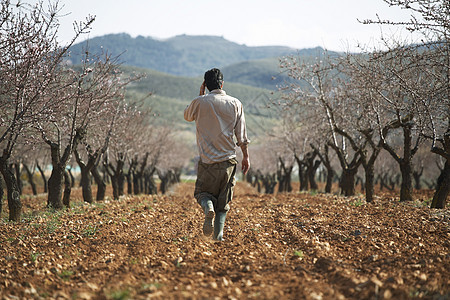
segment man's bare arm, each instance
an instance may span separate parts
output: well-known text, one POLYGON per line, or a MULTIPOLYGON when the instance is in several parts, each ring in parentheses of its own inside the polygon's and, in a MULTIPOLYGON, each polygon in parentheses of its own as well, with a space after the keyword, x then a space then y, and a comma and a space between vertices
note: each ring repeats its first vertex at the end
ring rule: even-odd
POLYGON ((244 174, 245 175, 248 171, 250 168, 250 163, 248 149, 248 145, 246 144, 242 144, 240 147, 242 151, 243 156, 242 165, 242 170, 244 174))

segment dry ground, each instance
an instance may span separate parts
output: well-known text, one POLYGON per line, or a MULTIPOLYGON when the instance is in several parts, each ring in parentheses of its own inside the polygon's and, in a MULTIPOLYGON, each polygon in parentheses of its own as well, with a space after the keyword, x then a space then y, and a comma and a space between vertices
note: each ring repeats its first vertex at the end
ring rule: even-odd
POLYGON ((245 184, 238 184, 231 210, 227 219, 224 242, 215 242, 201 235, 202 213, 192 197, 193 184, 179 184, 171 195, 125 197, 117 201, 109 200, 91 205, 80 202, 80 190, 74 190, 72 209, 53 213, 45 208, 46 197, 24 197, 24 220, 19 223, 7 223, 5 211, 0 222, 0 299, 215 299, 403 299, 407 298, 446 299, 450 298, 450 236, 449 210, 431 210, 427 208, 430 193, 424 192, 416 195, 417 200, 412 203, 399 203, 395 195, 383 195, 371 204, 366 204, 361 196, 345 198, 332 195, 301 193, 275 195, 261 195, 245 184))

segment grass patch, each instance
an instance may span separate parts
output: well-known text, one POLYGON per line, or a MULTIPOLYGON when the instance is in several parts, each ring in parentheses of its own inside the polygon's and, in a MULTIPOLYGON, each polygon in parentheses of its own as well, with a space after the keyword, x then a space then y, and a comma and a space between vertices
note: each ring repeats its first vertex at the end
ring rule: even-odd
POLYGON ((349 202, 349 205, 356 207, 358 207, 364 205, 364 202, 360 199, 356 200, 351 202, 349 202))
POLYGON ((294 250, 294 255, 302 259, 304 256, 304 252, 301 250, 296 250, 295 252, 294 250))
POLYGON ((98 227, 96 225, 92 225, 90 224, 84 229, 83 234, 83 236, 87 237, 91 237, 95 236, 98 231, 98 227))
POLYGON ((32 261, 32 262, 36 262, 38 257, 42 254, 38 252, 32 252, 30 255, 30 257, 32 261))
POLYGON ((69 270, 64 270, 58 274, 59 277, 65 281, 69 281, 71 277, 74 273, 73 271, 69 270))
POLYGON ((110 296, 111 299, 116 300, 123 300, 130 299, 130 291, 127 287, 127 289, 122 289, 114 291, 111 292, 109 296, 110 296))

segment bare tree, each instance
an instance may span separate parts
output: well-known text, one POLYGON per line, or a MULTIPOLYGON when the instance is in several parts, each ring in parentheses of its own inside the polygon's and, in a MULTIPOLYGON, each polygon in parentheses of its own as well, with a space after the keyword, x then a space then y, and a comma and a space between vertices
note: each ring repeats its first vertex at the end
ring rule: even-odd
POLYGON ((348 145, 348 141, 349 135, 345 134, 341 128, 345 128, 345 124, 352 124, 351 116, 346 109, 350 106, 345 102, 349 99, 342 96, 341 86, 342 82, 338 77, 338 73, 336 72, 334 58, 328 56, 326 54, 315 62, 310 64, 301 61, 293 57, 286 58, 282 63, 281 67, 287 70, 290 77, 299 81, 299 83, 291 85, 288 89, 290 93, 285 93, 285 100, 297 105, 301 105, 302 109, 310 110, 311 114, 316 120, 313 124, 319 123, 326 124, 328 127, 317 127, 326 131, 319 136, 328 136, 327 145, 334 150, 339 160, 342 170, 340 185, 342 192, 347 196, 355 194, 355 176, 361 163, 360 151, 353 150, 348 145))
POLYGON ((279 141, 275 141, 273 137, 260 144, 256 144, 251 146, 251 152, 253 153, 252 162, 253 175, 254 179, 252 179, 254 185, 260 193, 264 187, 264 192, 267 194, 273 194, 275 191, 275 187, 277 184, 276 174, 278 161, 278 157, 276 152, 274 149, 277 144, 279 144, 279 141))
MULTIPOLYGON (((97 69, 92 69, 92 72, 96 73, 99 78, 97 80, 100 90, 96 95, 101 104, 101 114, 96 117, 91 119, 86 128, 86 135, 80 146, 74 149, 75 157, 81 171, 81 183, 83 198, 85 202, 92 203, 93 201, 91 187, 91 174, 97 185, 97 193, 96 200, 104 200, 106 189, 106 184, 103 179, 98 170, 98 166, 102 158, 108 147, 114 128, 121 125, 116 122, 120 109, 124 104, 124 89, 127 84, 133 80, 137 80, 140 76, 127 79, 119 79, 122 74, 117 69, 118 66, 115 60, 111 60, 110 56, 106 56, 104 62, 96 65, 97 69), (103 89, 102 85, 110 85, 112 82, 114 87, 109 89, 103 89)), ((97 109, 93 107, 89 109, 97 109)))
MULTIPOLYGON (((128 185, 128 193, 156 193, 157 189, 153 178, 156 168, 162 154, 168 134, 168 132, 160 129, 151 122, 155 118, 149 109, 142 109, 133 105, 126 105, 121 108, 121 111, 118 116, 117 124, 112 133, 110 144, 105 156, 103 163, 106 171, 111 178, 113 189, 113 195, 115 199, 124 194, 124 184, 126 178, 128 185)), ((165 151, 176 151, 176 148, 172 148, 165 151)))
POLYGON ((39 127, 44 140, 50 147, 53 168, 49 181, 48 205, 56 209, 62 208, 62 189, 65 170, 74 150, 87 136, 91 130, 95 130, 93 120, 97 120, 108 116, 110 112, 116 110, 111 108, 117 99, 122 100, 125 86, 130 82, 128 79, 122 80, 118 68, 117 58, 113 58, 107 54, 97 57, 90 57, 87 51, 87 56, 80 70, 67 68, 61 76, 65 83, 65 88, 51 96, 60 100, 61 106, 55 117, 47 122, 42 122, 39 127))
POLYGON ((431 151, 443 157, 446 162, 439 178, 438 183, 431 207, 436 208, 443 208, 450 191, 450 73, 450 3, 446 0, 383 0, 388 4, 406 9, 411 12, 411 20, 400 22, 393 20, 367 20, 363 23, 372 24, 382 24, 388 26, 400 26, 422 36, 419 43, 403 47, 410 56, 411 67, 416 70, 416 76, 427 83, 417 85, 414 81, 404 77, 402 73, 395 73, 395 78, 401 88, 406 91, 412 96, 410 101, 414 103, 415 108, 418 114, 416 114, 418 129, 421 133, 432 141, 431 151))
MULTIPOLYGON (((19 138, 27 133, 27 128, 33 127, 35 123, 49 118, 59 104, 55 99, 47 96, 50 91, 58 87, 61 64, 70 46, 79 35, 87 31, 94 18, 89 18, 84 22, 75 25, 74 37, 70 43, 63 47, 59 46, 56 40, 56 35, 58 28, 58 2, 49 5, 49 9, 45 10, 41 1, 33 7, 20 3, 16 5, 7 0, 1 1, 0 20, 0 80, 2 84, 0 88, 0 144, 2 148, 0 159, 0 170, 4 177, 7 189, 10 220, 19 221, 21 213, 21 205, 17 183, 8 161, 19 138)), ((34 136, 28 135, 26 137, 30 139, 34 136)))
MULTIPOLYGON (((311 170, 310 165, 308 162, 308 158, 312 152, 308 144, 311 139, 310 134, 311 134, 309 126, 302 126, 303 122, 299 119, 304 115, 305 119, 309 111, 305 110, 298 111, 298 106, 293 106, 289 103, 281 112, 283 124, 280 136, 280 144, 286 148, 284 156, 289 160, 293 157, 298 166, 298 175, 300 184, 299 191, 305 191, 309 189, 310 177, 314 178, 315 174, 315 170, 311 170), (287 151, 291 152, 288 155, 287 151)), ((282 170, 285 169, 283 161, 280 160, 282 170)), ((317 189, 313 182, 310 189, 317 189)), ((291 172, 294 164, 291 164, 290 170, 291 172)), ((317 135, 317 130, 313 132, 317 135)), ((284 173, 287 173, 286 169, 284 173)))

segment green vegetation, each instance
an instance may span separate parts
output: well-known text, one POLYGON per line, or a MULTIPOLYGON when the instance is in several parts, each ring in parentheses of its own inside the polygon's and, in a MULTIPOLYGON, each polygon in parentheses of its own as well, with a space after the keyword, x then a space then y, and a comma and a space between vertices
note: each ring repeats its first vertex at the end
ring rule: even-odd
POLYGON ((37 258, 41 255, 41 253, 37 252, 32 252, 30 255, 30 257, 33 263, 34 262, 38 259, 37 258))
POLYGON ((362 199, 356 199, 355 201, 349 202, 349 205, 357 207, 364 205, 364 201, 363 203, 362 199))
POLYGON ((62 211, 56 211, 52 209, 48 209, 45 213, 43 217, 48 219, 46 225, 46 232, 49 234, 51 234, 55 232, 57 228, 61 225, 61 223, 59 219, 62 213, 62 211))
MULTIPOLYGON (((274 91, 281 87, 294 82, 294 80, 289 76, 285 70, 280 69, 280 60, 282 56, 271 57, 255 60, 242 61, 222 68, 223 73, 226 74, 226 81, 262 88, 274 91)), ((324 52, 324 49, 319 47, 311 49, 304 49, 299 51, 294 55, 306 61, 313 61, 318 57, 323 56, 324 52)), ((331 55, 338 55, 338 53, 332 52, 331 55)))
POLYGON ((304 252, 301 250, 296 250, 295 252, 294 250, 294 255, 300 258, 303 258, 304 256, 304 252))
POLYGON ((130 297, 130 291, 127 287, 126 289, 117 290, 110 293, 110 297, 108 298, 115 300, 122 300, 129 299, 130 297))
MULTIPOLYGON (((145 74, 146 76, 140 80, 129 85, 127 92, 127 96, 129 100, 138 101, 144 99, 143 106, 151 107, 156 119, 155 122, 162 125, 169 125, 177 130, 194 133, 195 128, 189 123, 184 120, 183 113, 185 108, 194 98, 198 96, 198 92, 203 79, 201 77, 195 78, 177 76, 166 74, 153 70, 127 66, 122 66, 124 75, 139 74, 145 74), (151 93, 150 97, 147 96, 151 93)), ((277 123, 279 118, 275 110, 270 108, 271 103, 279 96, 275 93, 267 89, 260 88, 229 82, 225 82, 224 90, 230 95, 236 97, 243 103, 249 131, 253 137, 266 131, 277 123)))
POLYGON ((70 280, 70 278, 74 273, 73 271, 69 270, 62 270, 61 272, 57 274, 59 277, 65 281, 66 281, 70 280))
POLYGON ((98 227, 95 225, 93 225, 89 224, 85 229, 83 233, 84 236, 87 237, 93 237, 98 231, 98 227))

